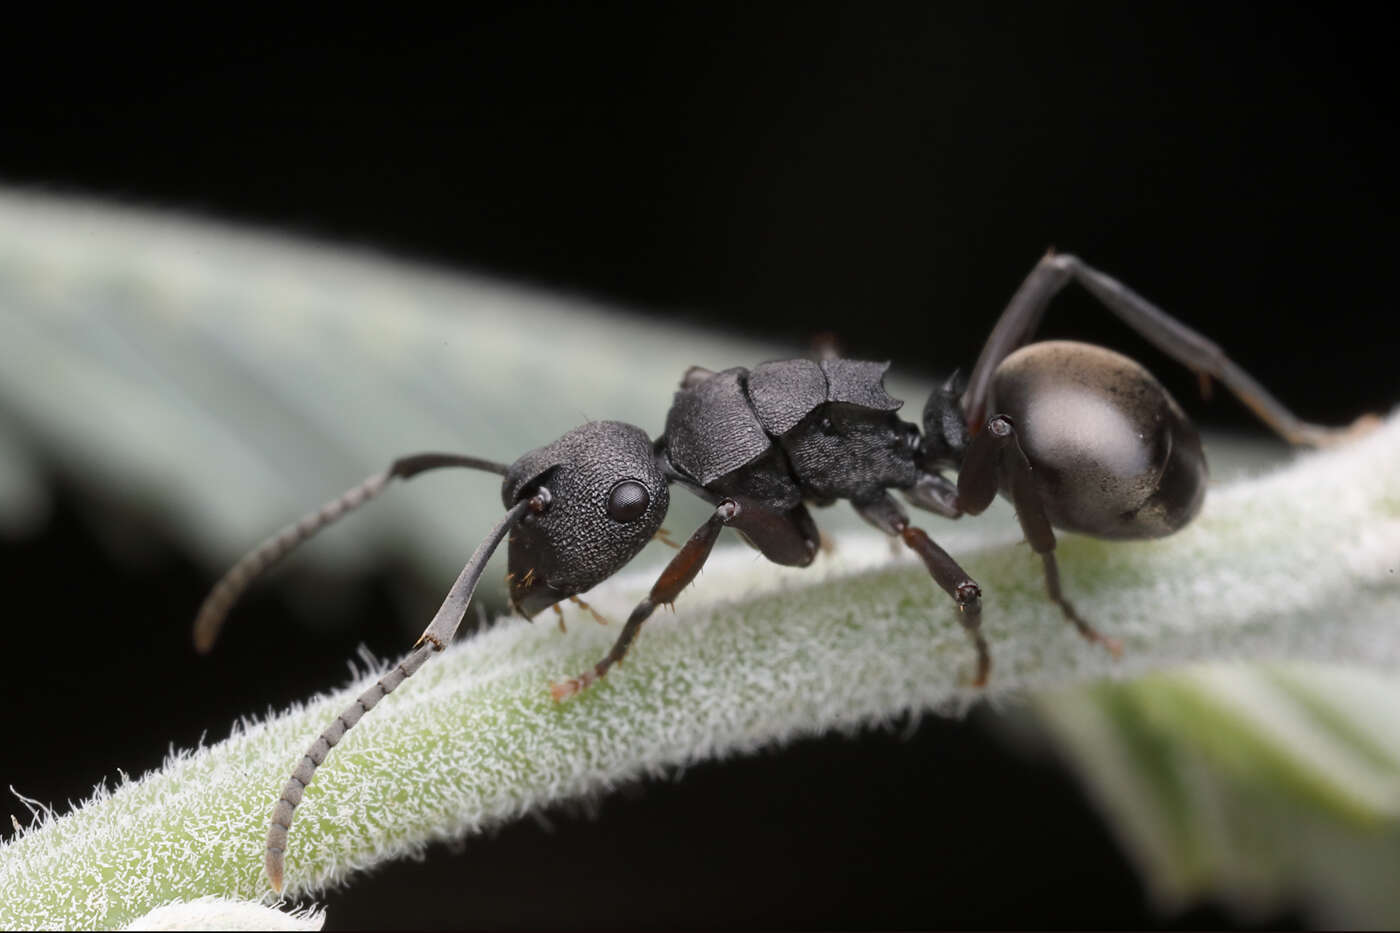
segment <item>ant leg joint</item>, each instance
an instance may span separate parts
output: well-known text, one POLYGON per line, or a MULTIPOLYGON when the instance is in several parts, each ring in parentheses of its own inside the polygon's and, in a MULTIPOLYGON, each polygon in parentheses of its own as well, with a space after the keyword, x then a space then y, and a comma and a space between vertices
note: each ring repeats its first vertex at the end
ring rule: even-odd
POLYGON ((433 633, 425 631, 415 643, 413 647, 416 649, 425 643, 431 643, 433 651, 438 652, 444 650, 445 646, 444 642, 433 633))
POLYGON ((954 598, 960 609, 965 609, 970 606, 980 605, 981 597, 981 590, 979 585, 972 581, 964 581, 956 586, 954 598))
POLYGON ((986 428, 987 432, 996 437, 1001 438, 1007 437, 1013 433, 1014 429, 1013 423, 1009 417, 1003 414, 999 414, 992 417, 987 423, 986 428))

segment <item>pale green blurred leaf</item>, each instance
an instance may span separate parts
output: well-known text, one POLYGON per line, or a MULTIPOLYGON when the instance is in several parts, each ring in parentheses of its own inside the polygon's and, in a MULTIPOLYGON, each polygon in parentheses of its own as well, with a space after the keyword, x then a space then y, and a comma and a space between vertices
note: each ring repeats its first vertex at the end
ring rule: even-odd
POLYGON ((1265 919, 1281 910, 1302 909, 1320 925, 1392 929, 1400 920, 1400 892, 1394 883, 1400 868, 1400 680, 1396 673, 1326 665, 1276 663, 1191 667, 1123 682, 1107 682, 1039 695, 1034 704, 1064 754, 1084 776, 1091 793, 1139 865, 1154 894, 1166 909, 1181 909, 1205 894, 1223 898, 1247 918, 1265 919))

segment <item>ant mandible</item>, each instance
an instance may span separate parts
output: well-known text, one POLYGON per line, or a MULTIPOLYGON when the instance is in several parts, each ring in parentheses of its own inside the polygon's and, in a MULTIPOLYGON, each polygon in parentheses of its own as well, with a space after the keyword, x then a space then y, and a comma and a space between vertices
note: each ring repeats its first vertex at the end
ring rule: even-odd
POLYGON ((590 670, 551 686, 556 701, 584 691, 620 662, 654 608, 673 602, 699 572, 723 527, 732 527, 772 562, 808 566, 819 549, 819 533, 807 507, 847 499, 864 519, 918 553, 937 585, 951 597, 977 654, 975 685, 986 685, 992 661, 981 630, 981 588, 946 551, 914 524, 888 490, 898 490, 911 505, 951 519, 983 512, 999 492, 1011 501, 1027 542, 1042 561, 1048 595, 1083 636, 1118 655, 1120 646, 1081 617, 1061 590, 1054 528, 1114 540, 1169 536, 1199 513, 1208 472, 1198 433, 1177 403, 1140 363, 1097 345, 1065 341, 1028 343, 1052 297, 1072 279, 1157 347, 1199 375, 1225 384, 1263 421, 1290 443, 1319 446, 1342 439, 1368 422, 1337 430, 1300 421, 1211 342, 1118 282, 1069 255, 1050 253, 1035 266, 995 325, 965 383, 955 376, 931 394, 922 413, 922 430, 895 416, 902 403, 886 394, 881 381, 889 364, 840 359, 779 361, 715 372, 694 366, 685 373, 659 439, 621 421, 591 421, 506 465, 469 456, 430 453, 406 457, 278 533, 245 556, 215 585, 195 620, 194 641, 199 652, 209 651, 232 604, 252 579, 320 529, 379 494, 391 482, 443 467, 464 467, 502 474, 503 515, 471 557, 411 652, 358 698, 318 737, 294 770, 273 810, 264 863, 273 888, 281 892, 287 831, 313 773, 350 727, 454 638, 488 558, 508 534, 509 601, 526 618, 593 587, 622 568, 659 532, 675 482, 714 505, 714 512, 680 549, 627 620, 611 651, 590 670))

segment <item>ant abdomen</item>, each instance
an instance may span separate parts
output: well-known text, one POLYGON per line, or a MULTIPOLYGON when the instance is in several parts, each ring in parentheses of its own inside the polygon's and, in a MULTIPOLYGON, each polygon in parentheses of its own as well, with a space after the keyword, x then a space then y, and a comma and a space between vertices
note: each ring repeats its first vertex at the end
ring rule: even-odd
POLYGON ((989 412, 1010 417, 1032 470, 1048 520, 1057 528, 1114 540, 1165 537, 1188 523, 1199 511, 1205 492, 1207 468, 1198 433, 1174 399, 1148 371, 1132 359, 1099 346, 1069 341, 1031 343, 1006 357, 995 373, 989 412))

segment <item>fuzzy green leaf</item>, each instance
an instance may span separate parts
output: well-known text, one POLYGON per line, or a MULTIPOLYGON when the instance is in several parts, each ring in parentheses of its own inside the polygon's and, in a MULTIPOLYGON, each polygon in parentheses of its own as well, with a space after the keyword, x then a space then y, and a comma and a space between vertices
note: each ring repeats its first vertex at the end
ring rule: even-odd
MULTIPOLYGON (((546 692, 549 681, 581 671, 606 650, 614 631, 581 620, 566 633, 514 619, 446 651, 373 711, 332 753, 298 811, 287 856, 290 892, 312 892, 377 862, 421 850, 429 841, 459 837, 543 805, 591 794, 666 768, 830 731, 856 729, 904 715, 955 709, 974 695, 956 685, 971 661, 966 640, 920 566, 891 554, 886 540, 854 535, 812 570, 779 571, 742 548, 720 552, 671 614, 652 620, 625 666, 576 702, 555 705, 546 692)), ((1194 525, 1168 541, 1107 547, 1086 539, 1067 539, 1062 563, 1082 611, 1125 640, 1127 656, 1117 664, 1079 639, 1043 598, 1036 563, 1015 539, 963 549, 970 572, 987 582, 987 631, 997 660, 993 698, 1220 656, 1328 659, 1393 670, 1399 652, 1400 584, 1395 577, 1400 541, 1400 418, 1380 430, 1347 447, 1303 457, 1276 473, 1218 490, 1194 525), (1350 593, 1345 612, 1337 610, 1337 592, 1350 593)), ((268 812, 286 774, 305 746, 363 683, 263 723, 249 724, 220 745, 175 757, 160 773, 106 792, 61 819, 47 820, 0 850, 0 925, 116 926, 162 903, 212 894, 249 900, 267 894, 260 857, 268 812)), ((1393 820, 1392 783, 1360 750, 1341 763, 1327 763, 1325 751, 1340 745, 1395 758, 1394 736, 1350 714, 1344 701, 1331 709, 1348 725, 1319 746, 1324 754, 1265 733, 1248 748, 1236 740, 1273 723, 1265 709, 1254 722, 1217 715, 1198 724, 1235 763, 1293 743, 1310 764, 1268 759, 1282 793, 1348 819, 1393 820)), ((599 587, 589 601, 615 619, 624 614, 651 582, 633 572, 599 587)), ((1181 729, 1199 720, 1175 697, 1181 729)))

